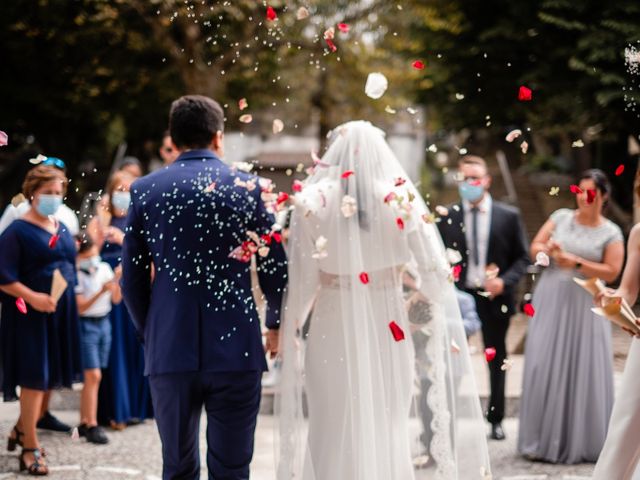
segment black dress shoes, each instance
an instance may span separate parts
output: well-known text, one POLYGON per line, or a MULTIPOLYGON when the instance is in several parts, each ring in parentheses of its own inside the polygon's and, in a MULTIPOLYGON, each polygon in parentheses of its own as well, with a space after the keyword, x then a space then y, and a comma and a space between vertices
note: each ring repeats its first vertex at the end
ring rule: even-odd
POLYGON ((502 427, 500 423, 496 423, 491 425, 491 433, 490 438, 494 440, 505 440, 505 434, 502 427))
POLYGON ((67 433, 71 432, 71 427, 68 425, 62 422, 54 416, 48 411, 47 411, 41 419, 37 423, 37 428, 40 429, 53 431, 67 433))

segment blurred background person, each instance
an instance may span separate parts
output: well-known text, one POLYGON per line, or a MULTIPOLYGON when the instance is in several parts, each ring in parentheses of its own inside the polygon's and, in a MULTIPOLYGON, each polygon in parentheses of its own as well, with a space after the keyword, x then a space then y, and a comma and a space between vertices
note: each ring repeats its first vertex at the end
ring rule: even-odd
MULTIPOLYGON (((152 417, 152 410, 148 380, 144 375, 144 358, 142 346, 138 338, 126 307, 122 304, 113 305, 110 315, 112 331, 112 341, 108 367, 105 371, 100 387, 98 406, 98 422, 121 430, 128 424, 136 423, 152 417)), ((100 252, 102 259, 115 270, 120 266, 127 212, 131 201, 130 187, 135 177, 124 171, 117 171, 109 180, 106 193, 110 199, 109 207, 105 216, 98 215, 93 218, 87 229, 100 252)))
POLYGON ((158 153, 162 162, 155 158, 150 162, 149 170, 153 171, 171 164, 175 161, 179 154, 179 153, 172 140, 169 132, 167 129, 163 135, 158 153))
POLYGON ((101 259, 98 249, 88 235, 79 236, 79 246, 77 259, 78 273, 78 285, 75 289, 81 328, 81 352, 84 383, 81 397, 79 435, 86 438, 89 443, 105 444, 109 441, 104 431, 97 423, 97 410, 99 386, 102 378, 101 370, 108 367, 111 344, 111 328, 110 315, 112 304, 119 304, 122 299, 117 277, 110 265, 101 259))
MULTIPOLYGON (((19 193, 15 206, 13 203, 7 206, 0 220, 0 234, 4 231, 12 221, 23 216, 30 208, 30 202, 19 193)), ((67 228, 70 234, 73 236, 77 235, 79 231, 79 224, 77 216, 73 210, 63 202, 55 214, 55 218, 62 222, 67 228)), ((66 166, 63 160, 55 157, 45 157, 40 164, 44 166, 49 166, 54 167, 66 174, 66 166)))
POLYGON ((618 226, 603 216, 602 212, 610 192, 609 182, 602 170, 587 170, 581 177, 579 185, 581 192, 576 195, 577 210, 561 209, 553 213, 537 234, 531 246, 530 254, 534 260, 541 251, 552 258, 552 264, 541 275, 532 298, 535 315, 530 321, 526 341, 518 451, 531 459, 567 464, 596 461, 604 444, 614 398, 612 341, 610 323, 591 312, 593 298, 573 281, 573 277, 589 278, 597 277, 606 282, 613 282, 621 271, 624 255, 623 235, 618 226))
POLYGON ((53 219, 65 196, 68 180, 59 168, 41 165, 29 170, 23 185, 23 193, 32 207, 19 219, 12 222, 0 237, 0 289, 4 294, 2 298, 3 316, 0 331, 3 359, 3 389, 5 401, 17 400, 16 387, 20 386, 20 416, 9 437, 8 448, 12 452, 19 444, 23 449, 20 458, 20 468, 32 475, 48 474, 36 432, 36 424, 43 424, 54 429, 70 431, 70 427, 61 423, 48 412, 49 391, 54 388, 71 387, 73 382, 80 381, 81 373, 78 314, 73 288, 76 282, 75 258, 77 246, 66 225, 53 219), (57 269, 68 285, 58 302, 50 294, 53 275, 57 269))
POLYGON ((515 312, 514 292, 528 265, 527 244, 519 211, 513 207, 493 199, 489 192, 491 180, 485 160, 480 157, 469 155, 461 158, 458 168, 460 203, 449 209, 449 220, 437 224, 446 247, 459 252, 462 259, 458 283, 460 288, 473 295, 481 322, 485 348, 493 347, 496 351, 495 357, 489 364, 491 393, 488 406, 487 419, 491 425, 491 439, 504 440, 505 435, 501 424, 505 414, 505 390, 506 372, 501 368, 507 356, 506 337, 511 317, 515 312))

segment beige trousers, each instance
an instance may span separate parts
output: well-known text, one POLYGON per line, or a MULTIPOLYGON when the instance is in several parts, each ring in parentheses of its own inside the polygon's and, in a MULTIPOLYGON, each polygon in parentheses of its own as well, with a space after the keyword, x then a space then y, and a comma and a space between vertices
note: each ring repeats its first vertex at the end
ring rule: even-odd
POLYGON ((617 393, 605 443, 596 465, 592 480, 630 480, 634 477, 634 473, 640 457, 640 339, 633 339, 626 363, 621 385, 617 393))

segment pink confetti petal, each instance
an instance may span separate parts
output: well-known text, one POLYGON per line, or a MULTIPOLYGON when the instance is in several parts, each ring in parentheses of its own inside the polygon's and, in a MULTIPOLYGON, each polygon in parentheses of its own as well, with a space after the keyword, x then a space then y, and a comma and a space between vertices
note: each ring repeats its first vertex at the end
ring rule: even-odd
POLYGON ((395 192, 391 192, 384 197, 384 203, 388 203, 392 201, 397 198, 397 194, 395 192))
POLYGON ((0 146, 7 146, 8 144, 8 136, 4 131, 0 131, 0 146))
POLYGON ((406 183, 406 179, 402 178, 403 177, 399 177, 397 178, 396 178, 394 183, 396 187, 404 185, 406 183))
POLYGON ((297 193, 301 192, 303 189, 303 183, 299 180, 294 180, 293 184, 292 185, 292 190, 297 193))
POLYGON ((369 277, 367 273, 366 272, 362 272, 361 274, 360 272, 359 278, 361 282, 361 283, 365 285, 369 283, 369 277))
POLYGON ((26 314, 27 312, 27 308, 25 300, 21 297, 20 297, 16 299, 16 306, 19 312, 23 314, 26 314))
POLYGON ((396 217, 396 223, 397 227, 401 230, 404 230, 405 226, 404 222, 402 218, 398 217, 397 219, 396 217))
POLYGON ((425 64, 423 61, 417 60, 412 63, 412 67, 415 69, 419 70, 423 70, 425 68, 425 64))
POLYGON ((348 24, 344 23, 339 23, 337 26, 340 32, 344 33, 348 33, 350 28, 348 24))
POLYGON ((583 192, 581 188, 580 190, 580 187, 576 185, 571 185, 570 188, 571 193, 576 194, 582 194, 583 192))
POLYGON ((327 38, 325 40, 329 49, 331 52, 335 52, 337 51, 337 47, 333 41, 332 39, 327 38))
POLYGON ((241 98, 238 102, 239 109, 242 111, 248 107, 248 103, 246 99, 247 98, 241 98))

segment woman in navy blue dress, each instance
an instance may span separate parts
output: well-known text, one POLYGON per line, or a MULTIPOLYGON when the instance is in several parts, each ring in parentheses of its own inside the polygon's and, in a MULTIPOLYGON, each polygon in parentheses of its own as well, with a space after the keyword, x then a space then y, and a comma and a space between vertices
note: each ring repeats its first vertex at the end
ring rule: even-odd
MULTIPOLYGON (((144 353, 125 305, 121 303, 113 306, 111 313, 112 333, 112 344, 109 365, 101 384, 98 405, 98 419, 101 424, 108 424, 117 429, 122 429, 128 424, 134 423, 153 417, 148 380, 144 375, 144 353)), ((126 218, 130 200, 129 188, 135 178, 126 171, 117 171, 110 180, 107 190, 109 205, 106 215, 98 215, 93 219, 88 228, 94 240, 101 248, 101 256, 114 270, 120 266, 126 218)))
POLYGON ((40 165, 29 171, 23 185, 23 193, 33 206, 23 217, 12 222, 0 237, 0 289, 3 293, 2 320, 0 331, 3 359, 3 389, 5 401, 17 400, 16 387, 20 387, 20 417, 9 438, 8 448, 13 451, 18 444, 23 447, 20 457, 20 468, 32 475, 46 475, 48 471, 36 433, 36 425, 49 390, 62 387, 71 387, 74 382, 82 381, 79 348, 79 323, 74 291, 76 280, 75 260, 76 254, 75 242, 65 225, 56 221, 53 215, 62 202, 68 180, 61 171, 53 167, 40 165), (68 285, 58 302, 50 295, 54 270, 59 270, 68 285))

